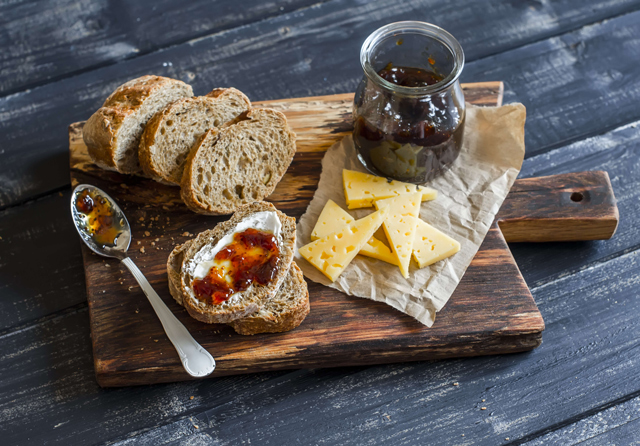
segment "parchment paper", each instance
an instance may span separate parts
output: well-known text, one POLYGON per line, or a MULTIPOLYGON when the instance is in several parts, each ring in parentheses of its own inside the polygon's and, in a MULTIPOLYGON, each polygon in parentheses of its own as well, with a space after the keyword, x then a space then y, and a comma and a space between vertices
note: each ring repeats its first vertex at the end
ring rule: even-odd
MULTIPOLYGON (((427 184, 438 191, 438 199, 422 203, 419 217, 461 243, 461 250, 453 256, 420 270, 412 259, 409 279, 404 278, 397 267, 382 261, 358 255, 335 282, 331 283, 326 277, 300 256, 296 248, 295 259, 307 278, 351 295, 381 301, 413 317, 430 328, 434 324, 436 312, 442 309, 454 291, 480 246, 520 170, 524 156, 524 127, 526 111, 522 104, 514 104, 498 107, 477 107, 467 104, 463 146, 458 158, 446 173, 427 184)), ((370 214, 374 209, 348 210, 344 196, 342 174, 343 168, 367 172, 358 160, 351 136, 329 148, 322 162, 322 171, 318 187, 305 213, 300 219, 297 229, 297 249, 310 242, 310 235, 319 215, 327 201, 331 199, 358 219, 370 214)))

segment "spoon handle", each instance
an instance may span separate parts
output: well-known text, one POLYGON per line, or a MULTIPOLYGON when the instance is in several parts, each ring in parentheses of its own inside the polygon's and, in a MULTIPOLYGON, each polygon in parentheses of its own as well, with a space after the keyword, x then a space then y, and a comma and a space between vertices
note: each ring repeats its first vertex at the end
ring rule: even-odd
POLYGON ((145 277, 135 264, 129 257, 125 257, 122 262, 131 272, 139 284, 152 306, 161 322, 168 337, 176 349, 179 355, 185 369, 192 377, 203 377, 212 373, 215 368, 215 360, 191 335, 181 322, 177 319, 154 290, 145 277))

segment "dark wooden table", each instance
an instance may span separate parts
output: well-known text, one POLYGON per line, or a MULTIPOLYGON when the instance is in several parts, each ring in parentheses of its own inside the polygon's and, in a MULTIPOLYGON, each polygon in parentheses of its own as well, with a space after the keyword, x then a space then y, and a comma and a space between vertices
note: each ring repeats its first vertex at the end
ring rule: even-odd
POLYGON ((99 0, 33 2, 0 0, 0 444, 380 444, 427 444, 628 445, 640 442, 640 193, 640 0, 489 1, 481 0, 399 2, 333 0, 126 2, 99 0), (526 156, 521 177, 587 170, 608 170, 618 201, 621 225, 612 241, 510 246, 546 321, 542 347, 525 354, 378 366, 265 373, 174 384, 102 390, 94 379, 80 245, 68 214, 69 187, 67 124, 87 118, 117 84, 149 72, 189 81, 198 95, 216 86, 237 86, 255 100, 352 92, 361 78, 358 49, 368 34, 385 23, 410 19, 429 21, 444 27, 460 40, 468 57, 462 81, 505 81, 505 102, 519 101, 527 105, 526 156))

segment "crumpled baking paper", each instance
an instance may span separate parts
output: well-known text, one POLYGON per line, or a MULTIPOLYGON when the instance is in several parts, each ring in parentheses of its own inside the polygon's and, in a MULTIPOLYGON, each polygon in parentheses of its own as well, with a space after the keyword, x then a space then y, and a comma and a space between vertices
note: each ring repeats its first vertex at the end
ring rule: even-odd
MULTIPOLYGON (((335 282, 331 282, 296 251, 295 259, 307 278, 351 295, 383 302, 413 317, 430 328, 434 324, 436 315, 447 303, 479 248, 520 170, 525 154, 524 138, 525 108, 522 104, 511 104, 499 107, 478 107, 467 104, 463 144, 459 157, 447 172, 426 184, 438 191, 438 199, 421 203, 420 218, 462 243, 461 250, 453 256, 422 269, 412 260, 409 280, 403 277, 398 267, 376 259, 358 255, 335 282)), ((374 209, 347 210, 342 179, 343 168, 367 172, 357 158, 352 138, 348 136, 328 150, 322 161, 322 171, 317 190, 305 213, 301 218, 297 227, 297 249, 309 243, 312 230, 326 202, 331 199, 358 219, 370 214, 374 209)))

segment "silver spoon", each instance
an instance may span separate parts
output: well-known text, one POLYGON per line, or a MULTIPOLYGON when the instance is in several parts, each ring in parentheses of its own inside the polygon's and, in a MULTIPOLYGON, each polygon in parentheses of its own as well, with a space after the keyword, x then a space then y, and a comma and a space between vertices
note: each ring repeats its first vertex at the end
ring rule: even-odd
POLYGON ((122 211, 111 197, 99 188, 86 184, 80 184, 73 190, 71 200, 71 211, 75 226, 79 234, 89 248, 96 253, 103 256, 117 258, 130 270, 144 292, 161 322, 166 333, 178 353, 185 370, 193 377, 203 377, 212 373, 215 368, 215 360, 190 334, 184 326, 173 314, 154 290, 145 277, 127 254, 131 239, 131 232, 129 223, 122 211), (113 222, 121 232, 116 237, 114 246, 102 245, 96 242, 88 224, 87 217, 76 205, 78 198, 85 190, 94 195, 104 198, 110 206, 113 214, 113 222))

